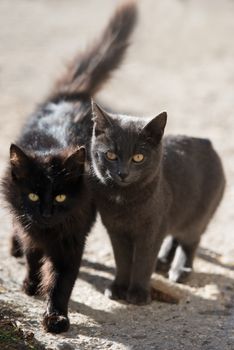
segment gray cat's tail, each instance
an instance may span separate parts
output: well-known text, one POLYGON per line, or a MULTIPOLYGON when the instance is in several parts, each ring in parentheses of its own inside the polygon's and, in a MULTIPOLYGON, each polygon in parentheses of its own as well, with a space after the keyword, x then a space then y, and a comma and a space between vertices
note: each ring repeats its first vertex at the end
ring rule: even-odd
POLYGON ((90 96, 94 95, 106 81, 110 76, 111 72, 119 66, 123 59, 126 50, 129 44, 129 38, 135 25, 137 17, 137 10, 135 0, 128 0, 118 7, 106 28, 100 38, 83 55, 79 55, 76 57, 68 68, 68 72, 57 84, 56 89, 59 94, 86 94, 90 96))

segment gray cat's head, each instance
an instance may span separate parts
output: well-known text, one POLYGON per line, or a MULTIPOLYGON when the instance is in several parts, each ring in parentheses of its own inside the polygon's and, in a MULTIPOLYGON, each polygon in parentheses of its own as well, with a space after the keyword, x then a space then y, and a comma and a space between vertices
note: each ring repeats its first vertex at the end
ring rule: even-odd
POLYGON ((91 149, 92 165, 93 170, 100 181, 105 184, 115 185, 123 187, 145 181, 155 176, 161 157, 161 141, 166 123, 167 117, 166 111, 162 113, 150 120, 145 118, 113 115, 108 113, 95 103, 93 103, 93 114, 94 126, 91 149))

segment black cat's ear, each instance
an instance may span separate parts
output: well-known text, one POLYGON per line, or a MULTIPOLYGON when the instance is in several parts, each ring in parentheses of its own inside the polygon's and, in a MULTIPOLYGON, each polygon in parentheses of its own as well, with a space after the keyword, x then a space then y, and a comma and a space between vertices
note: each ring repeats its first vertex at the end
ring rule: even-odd
POLYGON ((166 112, 162 112, 148 123, 143 129, 146 134, 154 141, 157 143, 160 142, 161 139, 163 135, 167 120, 167 114, 166 112))
POLYGON ((28 158, 26 154, 17 146, 15 144, 11 144, 10 149, 10 161, 12 166, 16 166, 21 165, 26 161, 28 160, 28 158))
POLYGON ((64 163, 65 168, 72 172, 77 170, 82 165, 85 163, 85 156, 86 158, 85 151, 85 147, 81 146, 74 152, 70 155, 68 157, 65 161, 65 165, 64 163))
POLYGON ((11 144, 10 149, 10 162, 12 170, 12 174, 17 178, 23 177, 26 175, 28 167, 29 161, 29 157, 23 152, 21 148, 20 148, 14 144, 11 144))
POLYGON ((97 133, 101 133, 105 132, 106 128, 110 127, 112 123, 111 120, 110 116, 108 115, 106 111, 105 111, 96 103, 92 100, 92 111, 94 124, 95 132, 97 133))

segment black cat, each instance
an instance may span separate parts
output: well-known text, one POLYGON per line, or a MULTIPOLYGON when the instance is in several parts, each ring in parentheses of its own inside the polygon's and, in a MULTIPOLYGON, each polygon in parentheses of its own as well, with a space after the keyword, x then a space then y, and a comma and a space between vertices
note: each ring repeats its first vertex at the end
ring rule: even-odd
POLYGON ((86 237, 95 219, 96 212, 91 193, 87 184, 87 178, 84 174, 85 150, 83 145, 88 147, 92 132, 91 103, 91 97, 109 77, 111 71, 119 65, 123 57, 128 44, 128 40, 136 21, 136 7, 133 1, 119 7, 100 39, 82 56, 76 57, 65 76, 59 81, 51 95, 36 111, 27 121, 18 140, 16 145, 11 144, 10 153, 10 164, 3 181, 2 190, 12 212, 15 232, 12 241, 12 254, 18 256, 22 254, 21 247, 22 242, 27 261, 27 274, 23 284, 24 291, 31 296, 38 293, 42 285, 43 291, 48 285, 48 306, 43 319, 44 328, 48 331, 58 333, 69 329, 68 308, 68 303, 79 269, 86 237))
POLYGON ((155 268, 157 256, 163 240, 167 234, 171 234, 178 243, 175 248, 172 242, 164 247, 161 258, 168 258, 172 249, 176 250, 173 262, 169 272, 170 279, 177 282, 182 278, 184 273, 191 271, 194 255, 202 234, 206 228, 222 197, 225 185, 225 179, 220 158, 214 150, 209 140, 182 136, 169 136, 162 138, 168 115, 164 112, 153 119, 140 118, 109 114, 102 109, 97 104, 93 103, 94 128, 91 149, 93 181, 93 190, 96 200, 97 208, 100 212, 102 220, 108 231, 113 247, 117 270, 115 279, 109 291, 111 299, 124 299, 133 304, 144 304, 150 302, 150 277, 155 268))

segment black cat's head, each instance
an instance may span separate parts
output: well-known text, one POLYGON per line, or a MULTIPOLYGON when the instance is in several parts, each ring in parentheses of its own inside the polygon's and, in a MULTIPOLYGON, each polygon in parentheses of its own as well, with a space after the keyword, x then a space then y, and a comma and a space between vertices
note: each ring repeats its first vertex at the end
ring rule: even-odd
POLYGON ((71 212, 78 204, 79 200, 79 193, 82 187, 82 175, 84 171, 85 149, 81 147, 75 150, 68 150, 65 152, 59 152, 55 155, 47 154, 31 154, 27 153, 17 146, 12 144, 10 148, 10 169, 9 178, 4 181, 6 186, 5 195, 13 208, 15 213, 21 221, 29 226, 33 224, 42 227, 49 227, 61 222, 66 218, 67 214, 71 212))
POLYGON ((166 111, 162 113, 150 120, 145 118, 124 116, 118 116, 110 115, 94 102, 93 105, 93 113, 94 127, 91 147, 92 167, 95 174, 102 183, 115 185, 123 187, 145 181, 147 181, 154 176, 160 163, 161 155, 161 141, 166 123, 167 117, 166 111))

